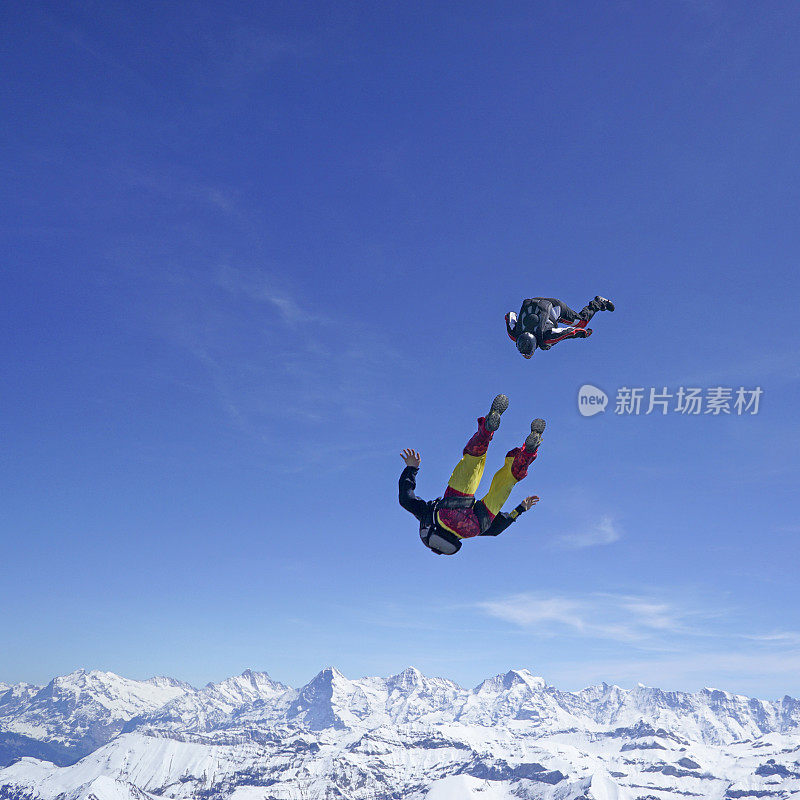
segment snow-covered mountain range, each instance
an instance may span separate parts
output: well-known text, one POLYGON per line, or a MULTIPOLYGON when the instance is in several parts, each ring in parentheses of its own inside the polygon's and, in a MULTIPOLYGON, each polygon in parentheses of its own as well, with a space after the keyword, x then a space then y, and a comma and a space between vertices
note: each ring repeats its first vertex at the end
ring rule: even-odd
POLYGON ((574 692, 562 692, 526 670, 512 670, 466 690, 450 680, 426 677, 412 667, 388 678, 351 679, 328 667, 298 690, 274 681, 266 673, 250 672, 198 689, 167 677, 138 682, 105 672, 79 670, 42 686, 0 684, 0 799, 5 800, 269 800, 445 800, 479 798, 483 800, 647 800, 767 798, 800 799, 800 701, 789 697, 773 703, 708 689, 695 693, 668 692, 640 685, 630 690, 605 684, 574 692))

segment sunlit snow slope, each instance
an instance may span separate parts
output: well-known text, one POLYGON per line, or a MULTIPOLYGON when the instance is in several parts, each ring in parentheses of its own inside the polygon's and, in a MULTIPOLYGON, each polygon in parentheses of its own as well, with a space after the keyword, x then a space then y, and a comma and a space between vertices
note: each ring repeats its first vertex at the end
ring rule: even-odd
POLYGON ((331 667, 297 690, 274 681, 264 673, 249 672, 200 689, 166 678, 134 682, 109 673, 79 671, 52 681, 46 687, 6 686, 0 694, 0 741, 6 766, 0 770, 0 796, 5 800, 224 800, 274 800, 336 798, 351 800, 508 800, 628 800, 774 798, 800 800, 800 702, 789 697, 770 703, 711 689, 695 693, 666 692, 641 686, 628 690, 606 684, 564 693, 523 669, 490 678, 469 691, 443 678, 428 678, 412 667, 393 677, 350 680, 331 667))

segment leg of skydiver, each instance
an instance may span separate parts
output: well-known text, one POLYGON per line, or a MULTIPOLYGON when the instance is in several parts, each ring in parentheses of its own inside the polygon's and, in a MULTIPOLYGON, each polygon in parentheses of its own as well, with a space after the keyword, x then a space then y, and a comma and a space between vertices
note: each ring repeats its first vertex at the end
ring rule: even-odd
POLYGON ((568 338, 584 338, 591 335, 591 330, 587 333, 582 332, 594 312, 589 312, 588 318, 581 316, 587 311, 588 306, 584 308, 580 314, 577 313, 561 300, 554 298, 545 298, 544 301, 549 304, 547 309, 552 309, 548 316, 548 320, 537 337, 540 348, 547 350, 554 344, 568 338), (558 327, 556 323, 567 323, 567 327, 558 327), (573 326, 568 323, 575 323, 573 326))
POLYGON ((594 333, 591 328, 586 328, 586 321, 581 321, 573 326, 557 328, 558 327, 550 327, 545 333, 542 340, 539 345, 541 349, 546 350, 551 348, 554 344, 567 339, 582 338, 586 338, 594 333))
POLYGON ((550 316, 554 322, 569 323, 573 323, 581 319, 582 317, 561 300, 554 298, 539 298, 540 301, 546 301, 554 310, 550 316))
MULTIPOLYGON (((451 475, 444 497, 474 497, 480 483, 486 463, 486 453, 494 432, 499 428, 500 416, 508 407, 509 402, 507 397, 501 394, 495 397, 488 416, 478 418, 478 428, 464 448, 462 457, 451 475)), ((475 536, 480 532, 479 524, 471 508, 439 509, 437 522, 443 527, 460 536, 475 536)))
POLYGON ((506 456, 504 466, 494 475, 488 494, 478 503, 483 505, 488 513, 487 516, 481 513, 482 509, 477 508, 477 517, 485 517, 484 526, 492 520, 502 509, 514 486, 527 475, 528 466, 536 459, 545 426, 545 420, 537 419, 531 423, 531 432, 522 447, 512 449, 506 456))
POLYGON ((582 327, 592 319, 593 315, 599 311, 614 311, 616 306, 609 300, 600 296, 595 296, 580 312, 576 312, 561 300, 550 298, 546 298, 553 306, 558 308, 559 314, 558 323, 575 323, 576 328, 583 323, 582 327))
POLYGON ((571 319, 566 319, 563 321, 572 322, 578 318, 584 321, 584 324, 589 322, 594 314, 600 311, 608 311, 612 312, 616 309, 614 303, 609 300, 598 295, 592 300, 576 315, 571 319))
POLYGON ((613 311, 615 307, 613 303, 605 298, 596 295, 578 314, 561 301, 554 299, 549 300, 553 307, 558 308, 559 317, 557 322, 575 323, 566 327, 549 326, 542 334, 539 347, 546 350, 556 343, 566 339, 579 338, 586 338, 592 334, 592 329, 585 327, 597 311, 613 311))

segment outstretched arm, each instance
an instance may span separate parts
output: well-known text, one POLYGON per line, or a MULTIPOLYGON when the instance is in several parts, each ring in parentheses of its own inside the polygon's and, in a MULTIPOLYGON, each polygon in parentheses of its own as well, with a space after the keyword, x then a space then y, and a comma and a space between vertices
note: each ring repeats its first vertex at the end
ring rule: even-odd
POLYGON ((516 342, 517 338, 516 327, 518 316, 512 312, 508 312, 505 316, 505 320, 507 335, 512 341, 516 342))
POLYGON ((487 530, 480 535, 487 536, 496 536, 501 533, 519 517, 519 515, 527 511, 539 502, 539 496, 529 496, 523 500, 520 504, 509 513, 500 512, 496 516, 487 530))
POLYGON ((421 457, 417 451, 410 449, 405 449, 400 453, 406 465, 400 477, 399 484, 399 502, 402 507, 414 515, 417 519, 421 519, 427 504, 415 495, 416 477, 421 461, 421 457))

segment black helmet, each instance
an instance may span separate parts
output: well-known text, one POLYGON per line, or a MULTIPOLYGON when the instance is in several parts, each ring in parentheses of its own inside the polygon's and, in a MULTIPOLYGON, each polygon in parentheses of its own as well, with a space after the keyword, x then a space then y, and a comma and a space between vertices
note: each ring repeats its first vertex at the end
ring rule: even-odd
POLYGON ((524 332, 519 335, 516 340, 516 346, 518 350, 525 358, 531 358, 537 346, 536 339, 534 335, 528 332, 524 332))

